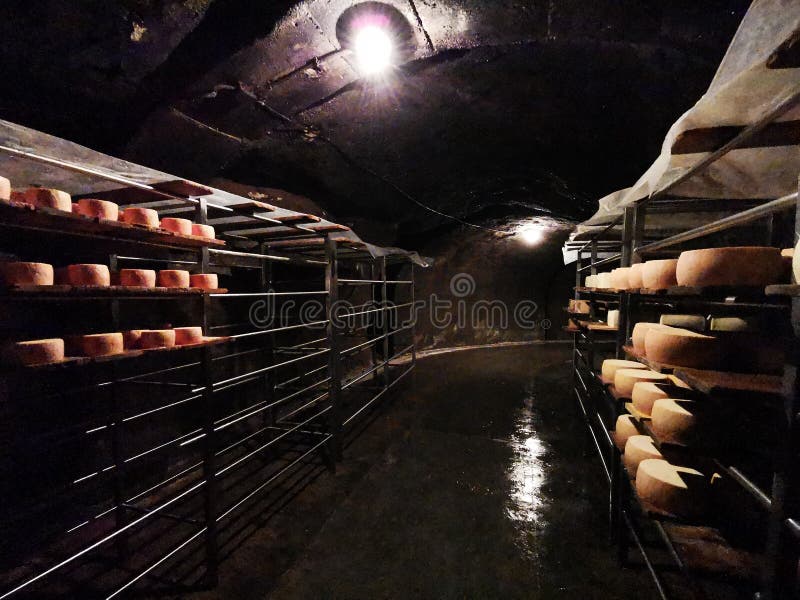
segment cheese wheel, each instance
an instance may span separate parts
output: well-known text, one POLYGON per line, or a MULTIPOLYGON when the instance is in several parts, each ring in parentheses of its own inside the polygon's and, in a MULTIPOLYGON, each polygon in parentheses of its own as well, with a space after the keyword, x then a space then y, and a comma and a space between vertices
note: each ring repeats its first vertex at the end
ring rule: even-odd
MULTIPOLYGON (((669 375, 670 384, 683 390, 687 390, 692 391, 693 389, 691 386, 681 379, 674 375, 669 375)), ((675 392, 671 392, 673 396, 675 392)))
POLYGON ((613 382, 617 370, 622 369, 647 369, 646 365, 634 361, 619 359, 607 359, 603 361, 601 368, 601 375, 603 380, 607 382, 613 382))
POLYGON ((142 330, 131 330, 123 332, 123 344, 125 350, 129 350, 138 349, 141 336, 142 330))
POLYGON ((628 285, 629 289, 639 289, 644 287, 643 282, 643 271, 644 263, 633 264, 629 269, 628 274, 628 285))
POLYGON ((0 263, 0 280, 5 286, 22 285, 53 285, 54 281, 54 270, 52 265, 44 263, 20 262, 8 262, 6 263, 0 263))
POLYGON ((677 278, 680 285, 693 286, 766 286, 780 281, 783 269, 780 249, 769 247, 727 247, 696 250, 682 252, 678 261, 677 278))
POLYGON ((158 285, 163 287, 186 288, 190 287, 190 275, 188 271, 182 270, 161 270, 158 274, 158 285))
POLYGON ((614 327, 619 327, 619 322, 620 310, 607 310, 607 317, 606 321, 609 326, 614 327))
POLYGON ((140 287, 151 288, 155 287, 156 281, 156 273, 154 270, 140 269, 122 269, 119 273, 119 284, 123 286, 132 287, 140 287))
POLYGON ((190 287, 210 290, 213 289, 218 289, 218 276, 215 274, 192 274, 190 277, 190 287))
POLYGON ((650 328, 647 332, 645 338, 645 353, 649 360, 671 365, 702 369, 714 369, 720 367, 721 357, 721 347, 719 341, 714 337, 697 333, 689 330, 664 326, 659 328, 650 328))
POLYGON ((80 336, 78 343, 82 353, 82 355, 92 357, 104 356, 118 354, 123 352, 124 348, 123 333, 106 333, 104 334, 93 334, 80 336))
POLYGON ((24 193, 25 202, 36 207, 49 208, 55 209, 67 212, 72 212, 72 207, 71 196, 65 192, 59 190, 44 188, 29 188, 24 193))
POLYGON ((678 285, 676 274, 678 259, 668 259, 666 260, 653 260, 645 262, 643 267, 642 274, 643 287, 647 289, 663 289, 678 285))
POLYGON ((56 362, 64 360, 65 355, 64 350, 64 340, 59 338, 46 339, 17 342, 11 345, 11 360, 13 363, 28 366, 44 364, 56 362))
POLYGON ((609 289, 613 287, 612 281, 612 277, 610 272, 597 274, 596 287, 602 289, 609 289))
POLYGON ((793 258, 794 256, 794 248, 783 248, 785 249, 781 249, 781 256, 787 258, 793 258))
POLYGON ((655 447, 653 439, 646 435, 632 435, 628 439, 625 445, 623 459, 625 467, 631 477, 636 477, 638 468, 641 462, 648 459, 659 459, 663 457, 659 450, 655 447))
POLYGON ((627 289, 628 285, 629 277, 628 279, 629 267, 622 267, 611 270, 611 279, 612 287, 616 289, 627 289))
POLYGON ((762 320, 757 317, 717 317, 711 319, 710 327, 711 331, 734 332, 752 332, 759 331, 762 326, 762 320))
POLYGON ((107 266, 98 264, 77 264, 73 265, 68 265, 66 270, 67 280, 70 285, 81 286, 101 286, 106 287, 110 285, 110 273, 107 266))
POLYGON ((616 371, 614 378, 614 385, 617 395, 624 398, 631 398, 634 385, 638 382, 668 382, 668 376, 648 369, 620 369, 616 371))
POLYGON ((691 443, 694 437, 697 423, 697 418, 694 412, 696 403, 688 400, 665 398, 656 401, 653 406, 651 427, 659 440, 687 445, 691 443))
POLYGON ((636 479, 636 491, 639 498, 659 509, 675 515, 686 517, 697 516, 703 512, 707 498, 708 484, 704 475, 695 469, 673 465, 662 459, 645 459, 639 464, 636 479))
POLYGON ((636 323, 632 331, 632 343, 635 350, 640 353, 645 354, 645 338, 648 331, 652 328, 665 327, 657 323, 644 322, 636 323))
POLYGON ((651 382, 638 382, 634 384, 631 396, 632 402, 637 411, 646 416, 650 416, 654 404, 657 400, 669 397, 668 393, 662 388, 651 382))
POLYGON ((204 339, 202 327, 180 327, 174 329, 175 335, 175 345, 181 346, 182 345, 202 343, 204 339))
POLYGON ((663 325, 687 329, 698 332, 702 332, 705 331, 706 325, 706 320, 704 316, 700 315, 666 314, 660 317, 659 323, 663 325))
POLYGON ((124 223, 140 225, 150 228, 158 228, 159 224, 159 219, 158 214, 154 209, 131 207, 129 208, 125 208, 119 217, 119 220, 124 223))
POLYGON ((142 349, 152 349, 157 348, 172 347, 175 345, 176 337, 175 331, 171 329, 165 330, 141 330, 139 336, 138 347, 142 349))
POLYGON ((160 228, 169 231, 183 235, 192 235, 192 223, 190 220, 181 218, 166 217, 160 220, 160 228))
POLYGON ((586 277, 584 286, 590 288, 596 287, 596 275, 590 275, 586 277))
POLYGON ((80 199, 76 205, 73 205, 73 212, 91 218, 101 218, 113 221, 118 220, 119 214, 119 206, 115 203, 108 201, 96 199, 80 199))
POLYGON ((588 302, 584 300, 580 300, 570 299, 568 308, 570 312, 581 314, 588 314, 590 311, 590 306, 588 302))
POLYGON ((616 421, 614 433, 615 443, 620 451, 624 451, 625 445, 628 439, 632 436, 640 434, 631 415, 619 415, 616 421))
POLYGON ((214 227, 210 225, 200 224, 192 224, 191 229, 192 236, 193 235, 210 239, 215 239, 215 232, 214 227))
POLYGON ((4 177, 0 177, 0 200, 11 200, 11 187, 9 179, 4 177))

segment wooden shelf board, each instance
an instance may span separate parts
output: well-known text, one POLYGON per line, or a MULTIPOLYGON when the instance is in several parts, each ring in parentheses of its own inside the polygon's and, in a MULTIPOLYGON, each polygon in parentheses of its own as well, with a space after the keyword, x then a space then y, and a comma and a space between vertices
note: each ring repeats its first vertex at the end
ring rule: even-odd
POLYGON ((197 288, 180 288, 158 287, 153 288, 126 286, 77 286, 56 284, 51 286, 23 285, 9 287, 0 289, 0 296, 23 296, 27 297, 34 296, 75 296, 79 297, 90 296, 105 296, 109 297, 130 296, 142 297, 155 296, 161 297, 166 296, 194 296, 206 294, 223 294, 228 292, 226 288, 209 289, 197 288))
POLYGON ((780 396, 782 392, 782 379, 779 375, 748 374, 681 368, 676 369, 674 374, 680 379, 695 389, 709 395, 718 395, 751 393, 775 396, 780 396))
POLYGON ((635 349, 630 345, 623 346, 623 351, 630 357, 634 358, 639 362, 646 365, 652 370, 662 373, 672 373, 676 369, 680 368, 679 366, 651 361, 643 354, 635 349))
POLYGON ((782 296, 795 297, 800 296, 800 285, 796 284, 777 284, 768 286, 764 289, 767 296, 782 296))

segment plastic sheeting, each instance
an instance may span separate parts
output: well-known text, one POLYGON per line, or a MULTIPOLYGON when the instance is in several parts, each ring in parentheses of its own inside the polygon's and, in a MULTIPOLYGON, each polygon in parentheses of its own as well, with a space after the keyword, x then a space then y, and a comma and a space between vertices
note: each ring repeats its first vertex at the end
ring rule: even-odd
MULTIPOLYGON (((712 152, 673 154, 674 144, 685 131, 726 126, 744 127, 757 122, 800 93, 800 68, 769 68, 768 61, 779 48, 785 48, 800 32, 800 3, 796 0, 755 0, 742 22, 706 94, 671 127, 664 141, 661 154, 652 165, 632 187, 610 194, 599 201, 599 211, 578 230, 586 231, 587 227, 609 223, 625 206, 659 192, 712 152)), ((670 196, 718 199, 774 199, 797 191, 800 168, 800 145, 782 145, 777 146, 735 149, 724 155, 702 171, 669 190, 670 196)), ((800 119, 800 107, 796 106, 776 118, 775 123, 800 119)))
MULTIPOLYGON (((183 181, 178 177, 100 153, 72 142, 0 119, 0 174, 10 179, 15 188, 38 186, 60 189, 77 196, 114 190, 132 184, 152 186, 168 182, 183 181), (59 166, 4 152, 3 148, 32 154, 59 162, 59 166)), ((352 231, 336 232, 336 237, 363 243, 372 257, 405 255, 416 264, 423 267, 430 266, 431 261, 411 252, 397 248, 386 248, 365 243, 352 231)), ((204 185, 195 184, 209 203, 224 206, 232 206, 250 201, 249 199, 204 185)), ((299 214, 288 209, 278 208, 271 216, 299 214)), ((321 220, 317 225, 329 225, 329 221, 321 220)))

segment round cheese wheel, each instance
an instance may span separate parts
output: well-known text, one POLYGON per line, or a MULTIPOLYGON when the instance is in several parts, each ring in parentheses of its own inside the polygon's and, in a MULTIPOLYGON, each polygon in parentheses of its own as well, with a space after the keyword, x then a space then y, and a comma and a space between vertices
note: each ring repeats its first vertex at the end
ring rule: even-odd
POLYGON ((639 498, 660 509, 669 513, 686 517, 697 516, 703 512, 707 498, 708 484, 704 475, 695 469, 673 465, 662 459, 644 459, 639 465, 636 478, 636 491, 639 498))
POLYGON ((141 336, 142 330, 131 330, 123 332, 123 339, 124 349, 129 350, 138 349, 141 336))
POLYGON ((607 359, 603 361, 601 368, 601 375, 603 380, 607 382, 613 382, 617 370, 622 369, 647 369, 649 368, 639 362, 620 359, 607 359))
POLYGON ((10 286, 17 285, 53 285, 54 281, 54 270, 52 265, 44 263, 20 262, 9 262, 5 263, 0 263, 0 279, 4 285, 10 286))
POLYGON ((10 180, 4 177, 0 177, 0 200, 11 200, 11 189, 10 180))
POLYGON ((610 272, 597 274, 596 287, 602 289, 609 289, 613 287, 612 281, 612 277, 610 272))
POLYGON ((36 207, 50 208, 72 213, 72 207, 71 196, 65 192, 59 190, 44 188, 29 188, 24 192, 25 202, 36 207))
POLYGON ((14 363, 28 366, 44 364, 56 362, 64 360, 64 340, 59 338, 48 339, 25 341, 14 343, 11 348, 11 359, 14 363))
POLYGON ((721 349, 719 341, 714 337, 679 328, 665 327, 651 328, 647 331, 645 338, 645 353, 649 360, 671 365, 702 369, 714 369, 720 367, 721 349))
POLYGON ((215 274, 192 274, 190 277, 190 287, 206 289, 218 289, 218 276, 215 274))
POLYGON ((633 264, 629 269, 628 274, 628 287, 631 289, 639 289, 644 287, 643 282, 643 271, 644 263, 633 264))
POLYGON ((676 274, 678 259, 669 259, 665 260, 653 260, 643 263, 642 277, 643 287, 647 289, 663 289, 678 285, 676 274))
POLYGON ((83 286, 101 286, 106 287, 110 285, 110 273, 107 266, 98 264, 77 264, 73 265, 68 265, 66 270, 67 280, 70 285, 83 286))
POLYGON ((642 461, 649 459, 659 459, 663 457, 659 450, 655 447, 653 439, 646 435, 632 435, 628 439, 625 445, 623 459, 625 467, 631 477, 635 477, 639 466, 642 461))
POLYGON ((627 267, 622 267, 611 270, 611 279, 612 287, 616 289, 627 289, 628 285, 629 277, 628 278, 629 268, 627 267))
POLYGON ((184 288, 190 287, 190 275, 188 271, 182 270, 161 270, 158 274, 158 285, 163 287, 184 288))
POLYGON ((620 311, 615 309, 613 310, 608 310, 606 320, 607 324, 612 327, 619 327, 619 321, 620 311))
POLYGON ((585 282, 585 287, 590 288, 592 288, 596 287, 596 280, 597 276, 595 275, 590 275, 586 277, 585 282))
POLYGON ((106 333, 104 334, 93 334, 80 336, 79 343, 83 355, 91 357, 104 356, 118 354, 123 352, 124 348, 123 333, 106 333))
POLYGON ((155 287, 156 281, 156 273, 154 270, 138 269, 122 269, 119 274, 120 285, 132 287, 142 287, 151 288, 155 287))
POLYGON ((640 322, 636 323, 632 331, 632 343, 635 350, 640 353, 645 353, 645 338, 648 331, 652 328, 664 327, 658 323, 640 322))
POLYGON ((697 419, 693 411, 696 403, 688 400, 666 398, 655 401, 652 410, 652 429, 656 436, 662 441, 684 444, 690 444, 694 437, 697 419))
POLYGON ((631 398, 634 385, 638 382, 665 382, 669 381, 668 376, 657 372, 646 369, 620 369, 616 371, 614 378, 614 385, 617 395, 624 398, 631 398))
POLYGON ((757 317, 716 317, 711 319, 710 327, 711 331, 736 332, 752 332, 759 331, 762 327, 762 320, 757 317))
POLYGON ((190 220, 181 218, 166 217, 160 220, 160 228, 169 231, 183 235, 192 235, 192 223, 190 220))
POLYGON ((682 252, 678 260, 677 278, 680 285, 691 286, 766 286, 780 281, 783 269, 783 265, 779 249, 770 247, 727 247, 696 250, 682 252))
POLYGON ((195 344, 203 342, 204 338, 203 334, 202 327, 180 327, 174 329, 175 335, 175 345, 181 346, 182 345, 195 344))
POLYGON ((119 220, 124 223, 140 225, 150 228, 158 228, 159 224, 159 219, 158 214, 154 209, 131 207, 124 209, 119 217, 119 220))
POLYGON ((706 325, 706 320, 704 316, 700 315, 666 314, 660 317, 659 323, 663 325, 674 327, 683 328, 698 332, 702 332, 705 331, 706 325))
POLYGON ((632 402, 637 411, 647 416, 651 416, 652 407, 657 400, 669 397, 668 393, 652 382, 638 382, 634 384, 631 396, 632 402))
POLYGON ((192 236, 193 235, 210 239, 215 239, 215 232, 214 227, 210 225, 200 224, 192 224, 191 229, 192 236))
POLYGON ((176 335, 174 330, 169 329, 167 330, 141 330, 139 336, 138 347, 142 349, 152 349, 157 348, 172 347, 175 345, 176 335))
POLYGON ((119 206, 115 203, 108 201, 96 199, 80 199, 72 212, 91 218, 101 218, 114 221, 118 220, 119 214, 119 206))
POLYGON ((614 433, 615 443, 620 451, 624 451, 627 440, 631 437, 640 434, 631 415, 619 415, 616 421, 614 433))

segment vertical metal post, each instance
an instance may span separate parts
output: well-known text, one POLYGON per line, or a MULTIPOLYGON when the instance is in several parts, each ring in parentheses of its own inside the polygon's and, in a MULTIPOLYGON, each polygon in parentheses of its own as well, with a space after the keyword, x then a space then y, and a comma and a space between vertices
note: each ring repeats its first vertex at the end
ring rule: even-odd
POLYGON ((381 290, 381 305, 382 311, 378 314, 382 317, 380 322, 383 338, 383 357, 382 376, 384 389, 388 389, 389 383, 389 372, 388 370, 390 357, 389 330, 388 299, 387 272, 386 256, 380 258, 381 290))
MULTIPOLYGON (((379 385, 381 374, 377 367, 380 361, 378 354, 377 342, 370 345, 370 353, 371 363, 370 368, 374 369, 371 379, 375 386, 379 385)), ((367 329, 367 333, 370 338, 377 337, 380 328, 378 326, 380 319, 377 312, 372 314, 371 320, 372 326, 371 330, 367 329)), ((373 259, 370 263, 370 272, 369 277, 372 282, 376 281, 379 277, 379 273, 377 259, 373 259)), ((376 296, 377 284, 371 282, 369 286, 370 292, 370 305, 374 307, 376 296)))
POLYGON ((331 407, 329 424, 334 458, 340 461, 342 457, 342 427, 341 400, 342 366, 340 351, 339 333, 335 317, 338 301, 338 260, 336 243, 328 233, 325 237, 325 251, 327 264, 325 274, 326 304, 327 332, 329 351, 328 375, 330 379, 329 390, 331 407))
POLYGON ((416 292, 415 288, 416 284, 415 279, 415 266, 413 261, 410 261, 410 290, 411 288, 410 297, 411 304, 410 311, 410 327, 412 351, 412 367, 416 366, 417 353, 416 352, 416 339, 415 335, 416 327, 416 320, 418 312, 416 309, 416 292))
MULTIPOLYGON (((260 291, 266 293, 273 291, 273 265, 271 261, 266 260, 262 262, 262 267, 260 273, 260 291)), ((265 394, 265 399, 268 404, 272 404, 276 398, 276 387, 275 389, 277 375, 276 371, 270 371, 264 374, 263 379, 265 394)), ((276 364, 275 355, 275 334, 273 333, 263 337, 265 346, 265 358, 268 365, 276 364)), ((271 407, 263 413, 263 421, 265 426, 274 427, 276 420, 274 407, 271 407)), ((277 314, 277 306, 271 304, 270 297, 266 297, 267 306, 272 306, 273 310, 273 314, 277 314)), ((260 246, 260 253, 267 254, 267 244, 263 242, 260 246)), ((269 451, 272 451, 271 446, 269 451)))
POLYGON ((641 256, 636 250, 643 245, 645 231, 645 227, 647 211, 647 205, 643 202, 639 202, 634 205, 633 212, 633 227, 631 243, 631 264, 635 264, 641 262, 641 256))
POLYGON ((597 268, 595 264, 598 258, 598 243, 597 239, 593 239, 590 248, 591 252, 590 265, 590 275, 597 275, 597 268))
POLYGON ((578 249, 576 263, 575 290, 574 295, 574 299, 578 300, 580 296, 577 288, 581 287, 581 279, 582 257, 582 252, 578 249))
POLYGON ((632 258, 632 243, 634 236, 635 206, 626 206, 624 210, 624 215, 622 236, 621 259, 620 267, 630 267, 632 258))

